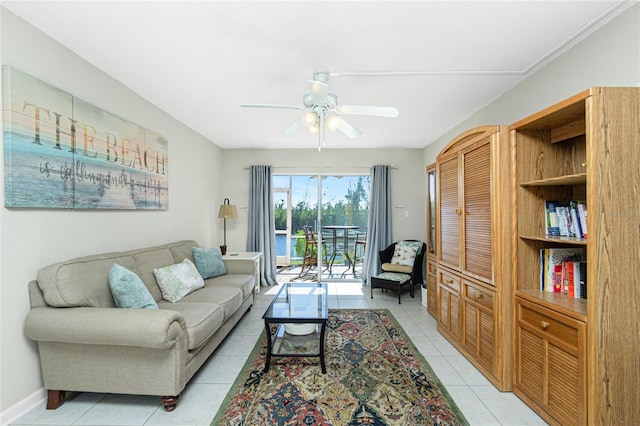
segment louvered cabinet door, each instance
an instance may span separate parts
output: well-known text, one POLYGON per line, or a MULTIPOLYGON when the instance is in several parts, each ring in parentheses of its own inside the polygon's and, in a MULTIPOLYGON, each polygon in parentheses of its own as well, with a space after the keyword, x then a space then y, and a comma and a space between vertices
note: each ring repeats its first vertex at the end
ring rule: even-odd
POLYGON ((427 260, 427 311, 435 318, 439 317, 438 316, 437 283, 437 263, 431 260, 427 260))
POLYGON ((482 289, 468 281, 463 280, 463 306, 464 316, 462 326, 463 331, 462 336, 462 344, 470 355, 494 376, 496 376, 495 351, 495 333, 494 306, 493 302, 494 298, 493 293, 482 289))
POLYGON ((439 261, 457 270, 460 268, 460 220, 461 210, 459 200, 459 177, 458 156, 454 156, 439 163, 438 168, 439 174, 438 178, 439 186, 439 213, 438 220, 440 224, 439 229, 439 238, 437 238, 439 246, 439 261))
POLYGON ((475 146, 462 154, 463 168, 464 241, 463 248, 463 270, 490 283, 493 281, 492 272, 492 243, 491 214, 491 147, 490 140, 475 146))
POLYGON ((523 393, 555 420, 564 425, 579 425, 586 424, 586 387, 585 383, 586 367, 586 324, 582 322, 526 301, 516 298, 516 313, 517 317, 516 340, 516 393, 523 393))
POLYGON ((459 295, 446 286, 439 285, 438 292, 439 312, 438 323, 440 331, 448 335, 454 342, 458 342, 460 333, 460 323, 459 319, 460 301, 459 295))
POLYGON ((460 334, 460 278, 452 272, 443 269, 439 269, 437 273, 438 279, 438 329, 443 333, 449 336, 454 342, 458 343, 460 334))

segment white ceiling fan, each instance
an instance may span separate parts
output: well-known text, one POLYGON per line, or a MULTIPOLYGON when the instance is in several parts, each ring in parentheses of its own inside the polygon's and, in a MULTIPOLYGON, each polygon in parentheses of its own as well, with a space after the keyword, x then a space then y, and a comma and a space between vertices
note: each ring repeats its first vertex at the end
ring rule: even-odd
POLYGON ((336 94, 329 90, 328 80, 330 75, 329 71, 318 71, 313 74, 313 80, 309 80, 309 91, 303 94, 303 106, 264 104, 244 104, 240 107, 271 108, 279 108, 305 110, 304 115, 279 133, 286 135, 290 134, 301 127, 306 127, 313 133, 319 133, 318 151, 325 145, 325 126, 332 131, 339 130, 351 139, 357 138, 361 132, 341 117, 341 115, 362 115, 394 118, 399 115, 399 111, 394 107, 346 105, 338 105, 336 94))

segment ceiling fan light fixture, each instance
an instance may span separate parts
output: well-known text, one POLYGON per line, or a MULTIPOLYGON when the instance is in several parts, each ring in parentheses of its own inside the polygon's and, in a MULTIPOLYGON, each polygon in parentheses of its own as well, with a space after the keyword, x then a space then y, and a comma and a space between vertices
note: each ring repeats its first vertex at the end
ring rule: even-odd
POLYGON ((304 113, 302 117, 303 123, 310 129, 317 123, 318 119, 318 117, 316 113, 311 111, 307 111, 309 112, 304 113))
POLYGON ((338 129, 339 125, 339 119, 336 115, 332 114, 326 118, 326 124, 330 131, 334 132, 334 131, 338 129))
POLYGON ((317 122, 313 124, 308 126, 310 132, 315 134, 319 132, 320 128, 319 124, 317 122))

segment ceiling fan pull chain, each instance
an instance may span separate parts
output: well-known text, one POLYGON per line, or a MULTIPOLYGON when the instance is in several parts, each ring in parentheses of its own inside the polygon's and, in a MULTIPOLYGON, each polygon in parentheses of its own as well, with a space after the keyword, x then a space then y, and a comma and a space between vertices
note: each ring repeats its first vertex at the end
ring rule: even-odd
MULTIPOLYGON (((321 140, 322 147, 325 147, 325 141, 326 143, 325 136, 325 114, 324 110, 319 114, 320 122, 320 132, 319 132, 321 140)), ((320 139, 319 142, 318 151, 321 152, 320 139)))

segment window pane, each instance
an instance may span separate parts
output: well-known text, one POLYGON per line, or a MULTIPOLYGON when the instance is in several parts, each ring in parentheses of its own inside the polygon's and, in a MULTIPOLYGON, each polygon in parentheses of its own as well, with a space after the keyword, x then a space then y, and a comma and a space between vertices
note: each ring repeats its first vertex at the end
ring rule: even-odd
POLYGON ((370 176, 325 176, 323 179, 322 191, 323 205, 322 220, 324 225, 340 225, 357 226, 361 231, 367 228, 370 181, 370 176))
POLYGON ((276 189, 284 189, 289 188, 289 182, 290 176, 280 175, 273 175, 272 180, 273 178, 273 188, 276 189))

